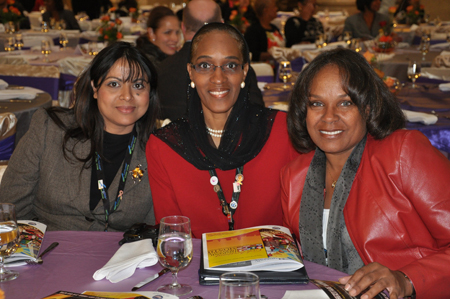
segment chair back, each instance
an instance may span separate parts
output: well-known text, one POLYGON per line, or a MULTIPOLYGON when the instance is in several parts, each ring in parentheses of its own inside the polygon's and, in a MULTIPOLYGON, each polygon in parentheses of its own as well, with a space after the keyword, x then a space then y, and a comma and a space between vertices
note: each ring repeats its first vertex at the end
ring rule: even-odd
POLYGON ((60 72, 58 68, 54 66, 44 66, 22 65, 0 64, 0 79, 2 79, 10 85, 15 85, 33 87, 44 91, 50 94, 53 100, 58 100, 59 84, 60 72))
POLYGON ((7 161, 11 156, 15 147, 16 128, 17 124, 17 120, 16 116, 12 113, 6 112, 8 113, 0 113, 0 161, 7 161))
POLYGON ((259 62, 255 62, 257 63, 252 63, 251 65, 254 70, 257 77, 258 82, 267 82, 269 83, 274 82, 274 71, 271 65, 267 63, 259 62))

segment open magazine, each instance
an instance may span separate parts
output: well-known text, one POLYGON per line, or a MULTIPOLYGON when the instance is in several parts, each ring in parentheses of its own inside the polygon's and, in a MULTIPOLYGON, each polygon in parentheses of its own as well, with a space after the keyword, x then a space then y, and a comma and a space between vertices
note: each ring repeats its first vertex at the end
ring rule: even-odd
POLYGON ((286 227, 278 226, 259 226, 240 230, 205 233, 202 235, 203 257, 203 262, 204 268, 208 270, 227 271, 264 271, 287 272, 298 270, 304 266, 296 243, 290 232, 286 227))
POLYGON ((19 228, 21 241, 20 240, 19 247, 15 253, 5 259, 5 266, 18 266, 25 265, 27 260, 35 260, 38 256, 43 240, 44 236, 47 226, 44 224, 36 221, 26 220, 17 220, 19 228))

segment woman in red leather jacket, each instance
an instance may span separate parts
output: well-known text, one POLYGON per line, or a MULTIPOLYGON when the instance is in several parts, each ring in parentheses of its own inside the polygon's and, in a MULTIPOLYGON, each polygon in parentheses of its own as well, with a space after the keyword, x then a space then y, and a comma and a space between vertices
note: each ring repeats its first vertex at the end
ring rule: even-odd
POLYGON ((299 237, 304 258, 351 274, 340 279, 351 295, 364 294, 361 298, 368 299, 387 288, 391 299, 410 296, 420 298, 448 298, 450 291, 450 190, 450 161, 432 146, 426 137, 417 131, 402 130, 405 120, 397 101, 364 58, 358 53, 345 49, 337 49, 322 54, 312 61, 306 69, 302 71, 291 96, 288 118, 289 135, 295 148, 303 154, 283 168, 281 172, 284 222, 299 237))

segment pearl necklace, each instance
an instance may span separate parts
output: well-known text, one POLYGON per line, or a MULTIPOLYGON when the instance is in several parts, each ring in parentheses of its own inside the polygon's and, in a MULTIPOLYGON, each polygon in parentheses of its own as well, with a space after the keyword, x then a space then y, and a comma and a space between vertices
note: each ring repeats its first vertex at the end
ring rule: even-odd
POLYGON ((212 129, 207 126, 206 125, 207 131, 207 133, 211 136, 221 138, 223 135, 224 130, 216 130, 212 129))

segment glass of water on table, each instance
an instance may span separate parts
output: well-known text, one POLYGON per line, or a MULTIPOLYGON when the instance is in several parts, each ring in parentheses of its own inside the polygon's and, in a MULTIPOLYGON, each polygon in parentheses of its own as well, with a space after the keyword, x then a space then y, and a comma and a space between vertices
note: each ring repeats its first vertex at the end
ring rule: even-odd
POLYGON ((172 275, 172 283, 158 287, 157 291, 172 294, 177 296, 181 296, 192 292, 192 287, 185 284, 179 284, 177 280, 177 274, 179 270, 189 265, 190 262, 193 256, 193 246, 192 241, 190 219, 184 216, 168 216, 161 219, 160 224, 157 251, 159 261, 163 267, 171 269, 172 275))

